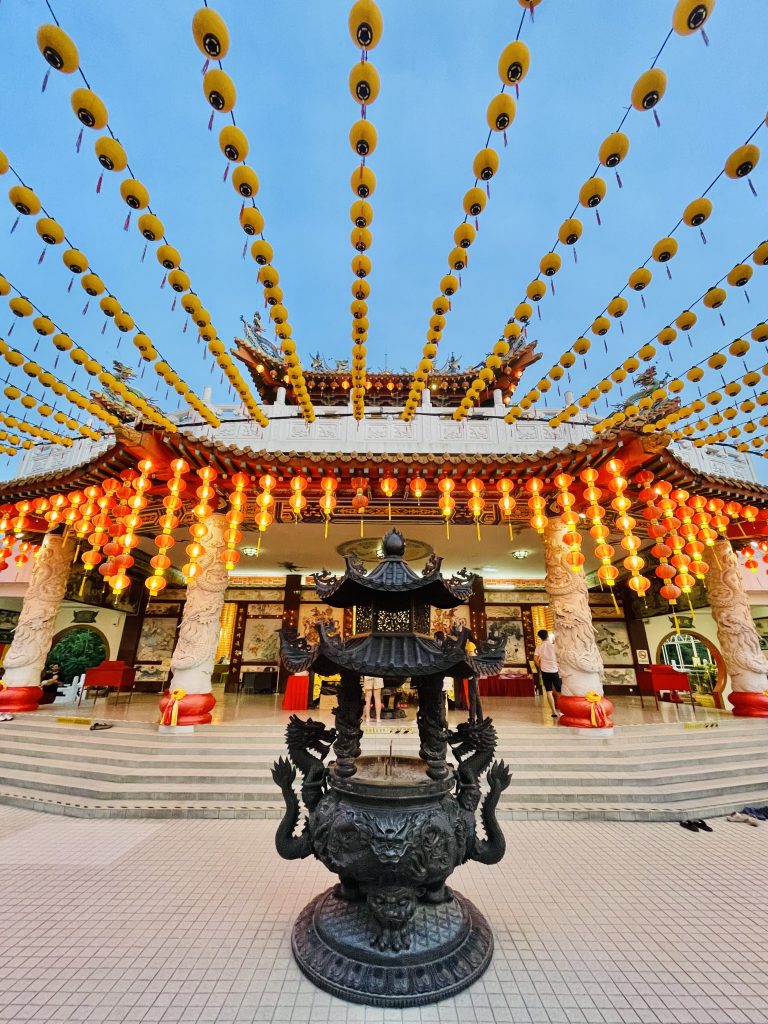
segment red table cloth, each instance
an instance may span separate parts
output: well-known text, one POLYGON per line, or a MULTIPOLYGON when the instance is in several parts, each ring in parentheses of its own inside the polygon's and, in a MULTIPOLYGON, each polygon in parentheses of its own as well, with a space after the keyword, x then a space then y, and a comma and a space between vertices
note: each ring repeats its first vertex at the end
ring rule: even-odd
POLYGON ((282 709, 286 711, 303 711, 307 710, 308 704, 308 696, 309 678, 308 673, 291 674, 287 680, 285 693, 282 704, 282 709))

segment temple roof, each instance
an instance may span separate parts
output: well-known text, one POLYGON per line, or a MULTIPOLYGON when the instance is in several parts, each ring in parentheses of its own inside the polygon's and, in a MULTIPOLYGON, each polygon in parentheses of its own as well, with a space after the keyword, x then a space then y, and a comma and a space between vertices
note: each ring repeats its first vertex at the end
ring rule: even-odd
POLYGON ((445 609, 457 607, 468 600, 477 575, 464 571, 449 579, 444 579, 440 571, 442 559, 433 555, 428 561, 421 574, 417 574, 404 559, 406 542, 399 530, 391 529, 385 535, 382 542, 384 557, 369 573, 355 555, 345 556, 347 569, 343 577, 339 577, 324 571, 315 575, 315 586, 319 597, 328 605, 339 608, 372 605, 391 610, 408 608, 414 599, 420 604, 445 609))
MULTIPOLYGON (((241 317, 244 337, 236 339, 231 353, 245 365, 262 400, 267 404, 274 403, 278 388, 286 387, 286 402, 296 404, 283 354, 277 346, 266 337, 259 313, 255 314, 251 324, 241 317)), ((319 352, 310 358, 303 371, 312 402, 320 406, 346 404, 351 381, 351 371, 348 360, 335 360, 331 366, 319 352)), ((483 362, 463 367, 452 353, 439 368, 435 367, 430 376, 430 388, 435 404, 456 404, 484 366, 483 362)), ((477 405, 482 406, 491 403, 493 390, 500 389, 511 396, 525 368, 542 358, 536 350, 536 341, 528 340, 524 335, 511 345, 509 353, 504 358, 492 386, 480 395, 477 405)), ((370 403, 376 405, 401 405, 411 383, 414 371, 404 367, 399 369, 368 369, 366 376, 370 403)))

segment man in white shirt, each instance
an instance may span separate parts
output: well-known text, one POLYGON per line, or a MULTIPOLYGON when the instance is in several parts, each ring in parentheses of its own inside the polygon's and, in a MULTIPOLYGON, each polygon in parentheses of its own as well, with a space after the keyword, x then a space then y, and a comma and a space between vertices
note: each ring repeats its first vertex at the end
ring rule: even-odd
POLYGON ((534 661, 539 669, 548 700, 552 709, 552 717, 560 718, 562 713, 558 711, 553 690, 560 693, 562 685, 559 673, 556 653, 554 645, 546 629, 540 629, 537 634, 539 640, 534 653, 534 661))

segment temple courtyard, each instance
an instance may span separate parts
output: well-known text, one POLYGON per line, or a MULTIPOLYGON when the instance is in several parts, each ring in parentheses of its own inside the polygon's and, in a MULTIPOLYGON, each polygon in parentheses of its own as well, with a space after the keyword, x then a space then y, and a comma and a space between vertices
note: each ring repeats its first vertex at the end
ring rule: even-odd
POLYGON ((0 807, 0 858, 7 882, 0 919, 0 1021, 5 1022, 305 1022, 462 1022, 574 1022, 596 1024, 763 1024, 768 1018, 763 949, 768 928, 768 896, 762 881, 768 854, 768 824, 757 828, 716 819, 713 833, 690 833, 674 823, 505 821, 508 857, 495 867, 462 866, 451 879, 487 916, 495 933, 495 956, 488 971, 469 991, 434 1006, 406 1010, 380 1009, 344 1003, 322 992, 303 978, 290 952, 290 933, 294 918, 307 899, 336 880, 314 859, 285 864, 274 853, 274 821, 84 821, 0 807))

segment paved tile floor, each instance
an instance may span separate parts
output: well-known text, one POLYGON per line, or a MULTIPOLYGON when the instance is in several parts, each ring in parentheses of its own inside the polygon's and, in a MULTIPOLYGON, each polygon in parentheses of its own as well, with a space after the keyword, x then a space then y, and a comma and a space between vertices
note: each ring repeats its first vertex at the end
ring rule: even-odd
POLYGON ((294 966, 288 944, 292 920, 310 896, 330 884, 332 878, 316 861, 282 862, 273 851, 274 821, 80 821, 43 816, 0 806, 0 866, 4 880, 0 914, 0 1022, 290 1022, 294 1024, 535 1022, 584 1022, 588 1024, 764 1024, 768 1019, 768 893, 764 881, 768 852, 768 824, 759 828, 716 821, 714 834, 688 832, 673 824, 505 822, 509 848, 505 861, 494 867, 468 866, 457 871, 453 882, 487 913, 496 934, 496 953, 489 971, 468 993, 435 1006, 405 1011, 374 1009, 343 1003, 316 990, 294 966))

